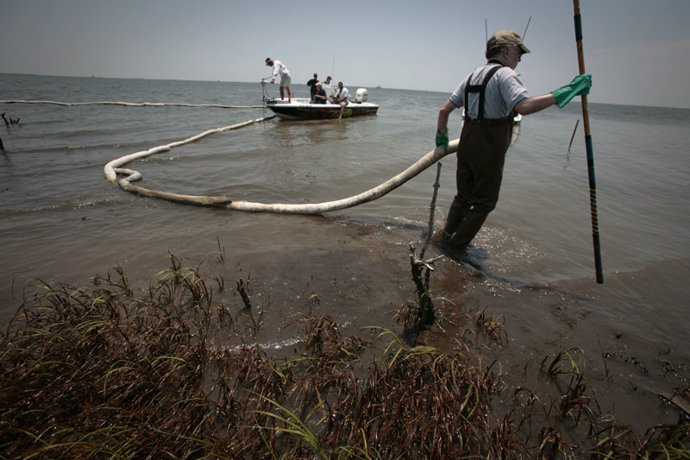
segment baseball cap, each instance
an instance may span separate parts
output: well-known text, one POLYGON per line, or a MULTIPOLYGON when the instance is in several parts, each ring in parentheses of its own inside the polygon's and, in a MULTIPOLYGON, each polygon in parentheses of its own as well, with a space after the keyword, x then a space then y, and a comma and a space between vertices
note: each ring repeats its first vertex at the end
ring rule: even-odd
POLYGON ((487 42, 486 50, 487 54, 493 50, 500 47, 510 45, 516 45, 519 47, 523 54, 531 52, 524 44, 521 37, 514 31, 505 29, 507 30, 502 30, 494 34, 487 42))

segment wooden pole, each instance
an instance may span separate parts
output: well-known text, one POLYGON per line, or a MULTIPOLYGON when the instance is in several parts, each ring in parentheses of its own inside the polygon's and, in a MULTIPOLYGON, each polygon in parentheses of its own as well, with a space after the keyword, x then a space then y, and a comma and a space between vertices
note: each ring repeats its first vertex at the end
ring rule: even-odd
MULTIPOLYGON (((600 284, 604 283, 601 257, 596 194, 596 184, 594 168, 594 155, 592 138, 590 128, 587 96, 582 95, 581 100, 587 159, 590 195, 590 203, 592 226, 593 243, 595 263, 596 281, 600 284)), ((586 73, 582 40, 583 36, 579 0, 573 0, 574 10, 574 22, 578 57, 579 71, 580 75, 586 73)))

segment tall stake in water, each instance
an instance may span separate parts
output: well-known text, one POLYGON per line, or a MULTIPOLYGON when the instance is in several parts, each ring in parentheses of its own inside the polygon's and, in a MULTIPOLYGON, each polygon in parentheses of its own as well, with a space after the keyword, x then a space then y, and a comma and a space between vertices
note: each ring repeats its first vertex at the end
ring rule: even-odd
MULTIPOLYGON (((588 109, 588 101, 586 95, 582 95, 581 98, 586 149, 589 180, 591 216, 595 264, 596 278, 597 283, 602 284, 604 283, 601 257, 596 196, 596 184, 594 168, 594 158, 593 145, 590 127, 588 109)), ((580 75, 585 73, 585 66, 582 39, 583 38, 579 0, 573 0, 574 10, 574 22, 580 75)))

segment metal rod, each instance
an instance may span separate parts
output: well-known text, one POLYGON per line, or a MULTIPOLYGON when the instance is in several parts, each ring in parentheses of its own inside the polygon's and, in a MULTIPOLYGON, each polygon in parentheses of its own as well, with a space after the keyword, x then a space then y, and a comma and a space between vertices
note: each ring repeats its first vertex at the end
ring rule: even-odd
MULTIPOLYGON (((601 256, 596 197, 596 184, 594 168, 594 155, 592 138, 590 128, 587 96, 583 95, 581 97, 584 131, 586 148, 590 195, 590 202, 594 256, 595 262, 596 280, 600 285, 604 282, 601 256)), ((582 40, 583 36, 579 0, 573 0, 574 10, 574 20, 579 69, 580 74, 586 73, 582 40)))
POLYGON ((531 15, 528 19, 528 20, 521 38, 522 38, 523 42, 525 40, 526 34, 531 21, 531 15))
POLYGON ((579 119, 577 120, 571 137, 568 149, 568 152, 570 152, 572 144, 574 140, 575 135, 579 124, 579 119))

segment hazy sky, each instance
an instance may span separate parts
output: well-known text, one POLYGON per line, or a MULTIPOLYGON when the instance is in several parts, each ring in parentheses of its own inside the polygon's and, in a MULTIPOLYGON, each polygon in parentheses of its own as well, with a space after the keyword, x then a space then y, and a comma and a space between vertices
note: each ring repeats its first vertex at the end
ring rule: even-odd
MULTIPOLYGON (((270 73, 263 60, 268 56, 284 61, 293 74, 293 84, 304 84, 316 71, 321 78, 329 74, 352 88, 373 86, 451 92, 465 75, 484 62, 485 22, 489 33, 508 27, 522 34, 531 16, 525 42, 532 51, 517 68, 532 95, 545 93, 570 81, 578 71, 571 0, 435 0, 341 1, 271 0, 255 1, 217 0, 0 0, 0 73, 23 73, 55 75, 257 82, 270 73)), ((594 76, 590 101, 690 108, 690 0, 581 0, 586 70, 594 76)))

